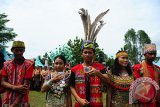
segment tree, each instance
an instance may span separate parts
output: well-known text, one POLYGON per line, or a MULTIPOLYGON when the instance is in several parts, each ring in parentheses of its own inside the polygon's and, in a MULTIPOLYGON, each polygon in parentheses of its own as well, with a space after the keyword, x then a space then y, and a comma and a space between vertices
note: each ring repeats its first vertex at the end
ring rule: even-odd
POLYGON ((112 55, 110 58, 109 56, 106 62, 106 66, 109 66, 107 67, 112 68, 115 60, 112 55))
POLYGON ((102 51, 101 51, 97 54, 99 54, 98 57, 99 55, 98 61, 101 63, 105 62, 105 60, 107 56, 108 55, 104 55, 106 54, 102 51))
MULTIPOLYGON (((75 65, 83 62, 83 60, 81 56, 81 48, 83 43, 83 39, 81 39, 77 37, 76 38, 76 39, 72 41, 73 40, 69 40, 67 44, 69 48, 70 51, 71 49, 72 59, 73 63, 71 64, 75 65)), ((106 61, 106 58, 108 58, 106 54, 104 54, 103 49, 100 49, 98 43, 95 43, 96 50, 95 55, 96 53, 94 60, 100 62, 101 63, 106 61)))
POLYGON ((6 16, 3 12, 3 14, 0 14, 0 49, 5 48, 3 47, 7 47, 4 45, 8 42, 13 40, 17 35, 17 34, 13 32, 13 28, 10 28, 6 27, 6 23, 10 21, 7 19, 7 14, 6 16))
MULTIPOLYGON (((60 46, 60 44, 58 49, 57 47, 55 51, 51 51, 49 55, 50 60, 53 61, 55 57, 56 56, 61 54, 64 55, 68 62, 69 60, 72 66, 74 66, 75 65, 83 62, 83 60, 81 56, 81 49, 83 42, 83 40, 77 37, 75 38, 77 39, 72 40, 70 39, 67 43, 67 45, 60 46)), ((108 62, 107 61, 109 61, 108 57, 103 51, 103 49, 100 49, 98 44, 96 43, 95 42, 96 50, 96 55, 94 59, 96 60, 94 61, 97 61, 101 63, 104 63, 104 61, 106 65, 106 61, 107 62, 107 66, 108 66, 108 62)))
POLYGON ((142 60, 143 52, 144 44, 149 43, 151 43, 150 37, 146 34, 148 33, 144 33, 146 32, 142 30, 138 30, 136 33, 135 30, 133 28, 129 30, 128 30, 126 34, 124 35, 125 39, 123 40, 125 40, 125 44, 123 48, 128 51, 129 59, 131 63, 131 64, 135 64, 142 60))
POLYGON ((139 30, 137 33, 137 34, 139 38, 138 37, 139 41, 139 45, 138 49, 139 53, 139 60, 143 60, 142 59, 143 54, 144 44, 149 43, 151 43, 150 36, 149 38, 148 34, 146 34, 143 30, 139 30))
POLYGON ((113 66, 114 60, 113 56, 109 57, 108 56, 108 55, 103 52, 103 48, 99 53, 98 57, 98 61, 106 66, 110 68, 113 66))
POLYGON ((81 49, 83 42, 83 40, 77 37, 76 38, 76 39, 72 41, 71 39, 69 40, 67 44, 68 45, 68 49, 71 51, 72 57, 72 61, 71 59, 72 62, 73 67, 75 65, 84 62, 82 60, 81 53, 81 49))
MULTIPOLYGON (((75 65, 83 62, 83 60, 81 56, 81 49, 83 41, 83 40, 77 37, 75 38, 77 39, 72 40, 70 39, 67 43, 67 45, 60 46, 60 44, 58 49, 57 47, 55 51, 51 51, 49 57, 50 55, 50 59, 53 61, 55 56, 60 55, 60 54, 64 55, 67 60, 70 61, 70 62, 73 67, 75 65)), ((100 59, 104 59, 105 58, 100 58, 103 57, 100 53, 101 53, 101 49, 98 48, 96 48, 96 55, 95 60, 98 61, 99 61, 99 57, 100 59), (101 57, 99 56, 101 55, 101 57)), ((99 47, 97 43, 95 44, 96 46, 97 47, 99 47)))

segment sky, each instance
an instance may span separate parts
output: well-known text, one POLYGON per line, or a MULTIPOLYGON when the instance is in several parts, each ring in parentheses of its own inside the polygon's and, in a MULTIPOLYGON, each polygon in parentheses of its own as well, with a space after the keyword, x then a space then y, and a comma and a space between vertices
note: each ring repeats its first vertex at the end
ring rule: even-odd
MULTIPOLYGON (((136 31, 140 30, 144 30, 148 34, 151 39, 153 43, 156 43, 158 51, 158 55, 160 55, 160 10, 160 0, 0 0, 0 13, 4 13, 9 16, 7 18, 11 21, 7 23, 7 27, 14 28, 14 32, 19 35, 14 40, 20 40, 24 41, 26 46, 26 50, 24 56, 27 58, 34 58, 40 55, 44 55, 45 52, 54 51, 60 45, 66 44, 69 39, 74 40, 77 36, 80 38, 84 38, 84 34, 82 22, 79 14, 78 13, 79 9, 82 8, 87 9, 91 17, 92 22, 98 14, 108 9, 110 9, 109 13, 103 17, 103 21, 106 23, 99 33, 97 37, 97 41, 100 47, 103 48, 105 53, 112 56, 115 56, 115 54, 120 48, 124 46, 124 36, 127 31, 132 28, 136 31)), ((12 42, 9 42, 7 45, 10 47, 6 49, 10 52, 10 49, 12 42)))

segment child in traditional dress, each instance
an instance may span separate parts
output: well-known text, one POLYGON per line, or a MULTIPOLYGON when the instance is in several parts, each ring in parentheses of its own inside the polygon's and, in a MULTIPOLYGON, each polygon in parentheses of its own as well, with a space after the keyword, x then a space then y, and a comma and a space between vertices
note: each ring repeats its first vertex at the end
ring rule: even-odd
POLYGON ((66 60, 64 56, 60 55, 59 55, 55 57, 54 62, 54 68, 53 72, 52 72, 45 77, 45 81, 42 87, 41 91, 43 92, 47 92, 46 107, 71 107, 71 101, 70 90, 68 88, 68 83, 67 79, 68 80, 70 76, 68 75, 70 74, 68 70, 67 72, 65 69, 66 60))

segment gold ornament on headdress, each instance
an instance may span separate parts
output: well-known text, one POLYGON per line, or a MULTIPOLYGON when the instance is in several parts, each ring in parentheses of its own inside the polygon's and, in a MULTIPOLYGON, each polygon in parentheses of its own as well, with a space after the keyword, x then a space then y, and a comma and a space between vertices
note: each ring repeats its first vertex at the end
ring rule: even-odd
POLYGON ((109 9, 106 11, 99 14, 95 19, 93 23, 91 23, 90 14, 89 16, 88 11, 82 8, 81 8, 79 12, 80 15, 82 20, 84 29, 85 37, 85 41, 90 40, 88 41, 95 42, 96 40, 97 34, 98 34, 100 30, 103 26, 105 24, 104 21, 101 20, 104 15, 108 13, 109 9))
POLYGON ((124 51, 120 51, 122 52, 118 52, 116 55, 116 59, 117 58, 121 56, 123 56, 128 57, 128 53, 124 51))

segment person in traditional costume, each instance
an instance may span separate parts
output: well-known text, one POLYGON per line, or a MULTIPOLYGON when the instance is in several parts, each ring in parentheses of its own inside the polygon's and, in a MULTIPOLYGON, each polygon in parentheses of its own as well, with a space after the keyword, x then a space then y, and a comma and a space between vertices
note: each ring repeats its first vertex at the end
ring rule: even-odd
POLYGON ((45 77, 45 81, 41 89, 42 92, 47 92, 46 105, 46 107, 72 107, 71 99, 71 95, 68 84, 69 79, 71 72, 72 71, 66 71, 65 67, 66 63, 66 60, 64 56, 60 55, 59 55, 54 58, 54 68, 53 72, 49 72, 51 73, 49 74, 45 77))
POLYGON ((112 68, 107 73, 107 79, 108 77, 107 86, 107 100, 106 98, 107 102, 107 107, 129 107, 129 91, 131 83, 134 81, 134 78, 132 74, 132 69, 130 64, 128 60, 128 53, 125 51, 120 51, 118 52, 117 52, 115 60, 112 68))
POLYGON ((89 107, 103 107, 103 102, 101 86, 103 84, 101 84, 104 78, 103 72, 104 73, 106 72, 105 67, 100 63, 94 61, 95 51, 95 43, 96 37, 99 31, 104 24, 102 20, 101 22, 102 17, 110 10, 103 12, 96 17, 95 21, 91 24, 90 19, 90 15, 89 17, 88 11, 82 8, 79 13, 80 13, 84 26, 85 35, 85 39, 83 45, 82 43, 81 55, 83 59, 83 61, 82 63, 75 66, 71 69, 72 73, 71 72, 70 82, 70 86, 71 92, 74 97, 76 101, 75 102, 74 107, 84 107, 82 106, 89 107), (100 24, 97 28, 98 23, 100 23, 100 24))
MULTIPOLYGON (((3 68, 3 64, 5 61, 4 56, 2 52, 0 52, 0 93, 1 94, 6 90, 3 89, 5 88, 1 86, 1 69, 3 68)), ((0 103, 0 107, 2 107, 2 101, 1 96, 0 94, 0 103)))
POLYGON ((45 60, 45 63, 41 73, 42 77, 42 86, 44 82, 44 80, 46 75, 50 72, 48 64, 48 58, 43 59, 45 60))
POLYGON ((36 66, 34 70, 34 73, 32 78, 33 80, 33 89, 37 91, 40 91, 41 90, 42 78, 41 71, 42 73, 42 66, 36 66))
POLYGON ((24 58, 23 54, 25 51, 25 45, 23 41, 14 41, 12 46, 11 51, 12 51, 14 55, 14 59, 4 62, 4 65, 2 69, 2 80, 1 84, 6 90, 5 97, 2 106, 5 107, 27 107, 31 106, 29 104, 28 94, 29 96, 29 82, 32 78, 33 68, 33 63, 35 63, 31 60, 27 59, 24 58))
POLYGON ((45 77, 50 71, 49 66, 44 66, 44 68, 42 70, 41 74, 44 79, 45 77))
POLYGON ((42 86, 45 80, 45 76, 49 74, 50 74, 49 66, 45 64, 43 69, 42 70, 41 75, 42 79, 41 82, 41 86, 42 86))
MULTIPOLYGON (((153 43, 149 44, 145 44, 144 47, 144 60, 140 63, 133 66, 134 71, 134 75, 135 79, 142 77, 150 77, 153 81, 154 79, 159 86, 160 81, 159 83, 160 77, 160 67, 156 66, 158 65, 153 64, 153 62, 155 59, 157 54, 156 45, 153 43)), ((143 103, 138 102, 137 107, 157 107, 159 106, 158 102, 159 104, 160 100, 158 97, 160 97, 159 91, 157 95, 151 102, 145 104, 143 103), (157 106, 156 104, 157 102, 157 106)), ((152 94, 151 92, 150 94, 152 94)))

